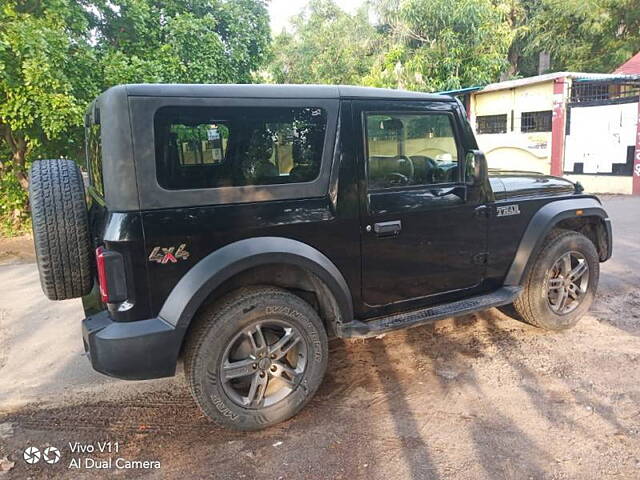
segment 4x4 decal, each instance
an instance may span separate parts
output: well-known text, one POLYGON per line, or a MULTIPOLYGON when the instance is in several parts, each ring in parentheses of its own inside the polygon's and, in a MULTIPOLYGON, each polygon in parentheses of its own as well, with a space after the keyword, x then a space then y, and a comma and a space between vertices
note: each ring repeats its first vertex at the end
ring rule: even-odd
POLYGON ((166 248, 162 247, 155 247, 152 251, 149 257, 149 261, 156 262, 161 264, 165 264, 169 262, 173 263, 177 263, 179 259, 183 260, 187 260, 190 254, 186 249, 186 244, 181 244, 176 251, 176 247, 170 247, 166 248))

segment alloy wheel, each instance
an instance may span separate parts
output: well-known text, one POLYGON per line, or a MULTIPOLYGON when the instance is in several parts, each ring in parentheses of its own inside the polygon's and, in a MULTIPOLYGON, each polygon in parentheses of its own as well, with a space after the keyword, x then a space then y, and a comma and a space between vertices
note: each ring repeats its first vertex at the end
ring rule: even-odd
POLYGON ((293 325, 281 320, 265 320, 253 324, 239 332, 230 342, 224 353, 219 375, 224 391, 233 402, 244 408, 258 409, 273 405, 289 396, 301 382, 306 370, 308 346, 305 339, 293 325))
POLYGON ((579 252, 571 251, 562 255, 553 265, 547 274, 546 282, 547 288, 547 299, 550 307, 553 312, 560 315, 565 315, 575 310, 580 304, 586 295, 589 284, 589 265, 584 255, 579 252))

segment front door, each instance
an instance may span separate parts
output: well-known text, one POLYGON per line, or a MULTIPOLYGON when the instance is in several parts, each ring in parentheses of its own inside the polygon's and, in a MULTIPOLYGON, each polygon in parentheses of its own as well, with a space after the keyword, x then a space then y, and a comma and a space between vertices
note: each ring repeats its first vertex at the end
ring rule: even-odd
POLYGON ((445 102, 374 102, 356 101, 354 105, 354 126, 362 139, 360 157, 364 188, 361 194, 363 300, 370 308, 400 302, 433 303, 468 293, 481 284, 485 270, 488 223, 480 188, 464 177, 465 145, 456 125, 456 104, 445 102))

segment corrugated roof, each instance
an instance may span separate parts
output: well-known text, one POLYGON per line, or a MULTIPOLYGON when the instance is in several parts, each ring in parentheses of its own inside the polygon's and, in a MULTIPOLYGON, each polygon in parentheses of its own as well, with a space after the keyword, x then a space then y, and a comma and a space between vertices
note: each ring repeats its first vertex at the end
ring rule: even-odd
POLYGON ((613 73, 619 74, 634 75, 640 74, 640 52, 639 52, 626 62, 619 66, 613 73))
POLYGON ((542 83, 565 77, 576 78, 591 78, 595 79, 614 78, 619 75, 609 74, 574 72, 554 72, 535 76, 500 82, 493 83, 486 86, 480 93, 515 88, 540 83, 542 83))
MULTIPOLYGON (((590 80, 608 80, 623 79, 627 76, 620 74, 591 73, 579 72, 554 72, 541 75, 506 81, 493 83, 488 85, 478 93, 488 92, 514 88, 552 81, 556 79, 568 77, 573 79, 590 80)), ((634 79, 634 75, 629 78, 634 79)))

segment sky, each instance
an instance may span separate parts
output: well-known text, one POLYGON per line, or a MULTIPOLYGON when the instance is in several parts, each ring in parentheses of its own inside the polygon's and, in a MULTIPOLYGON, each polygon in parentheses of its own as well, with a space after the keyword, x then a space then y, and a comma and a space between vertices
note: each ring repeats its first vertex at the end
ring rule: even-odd
MULTIPOLYGON (((269 8, 269 12, 271 21, 271 28, 273 33, 279 33, 282 29, 282 28, 287 26, 289 18, 300 12, 308 2, 308 0, 271 0, 269 8)), ((339 0, 338 3, 341 8, 351 13, 355 12, 359 6, 363 4, 365 0, 339 0)))

